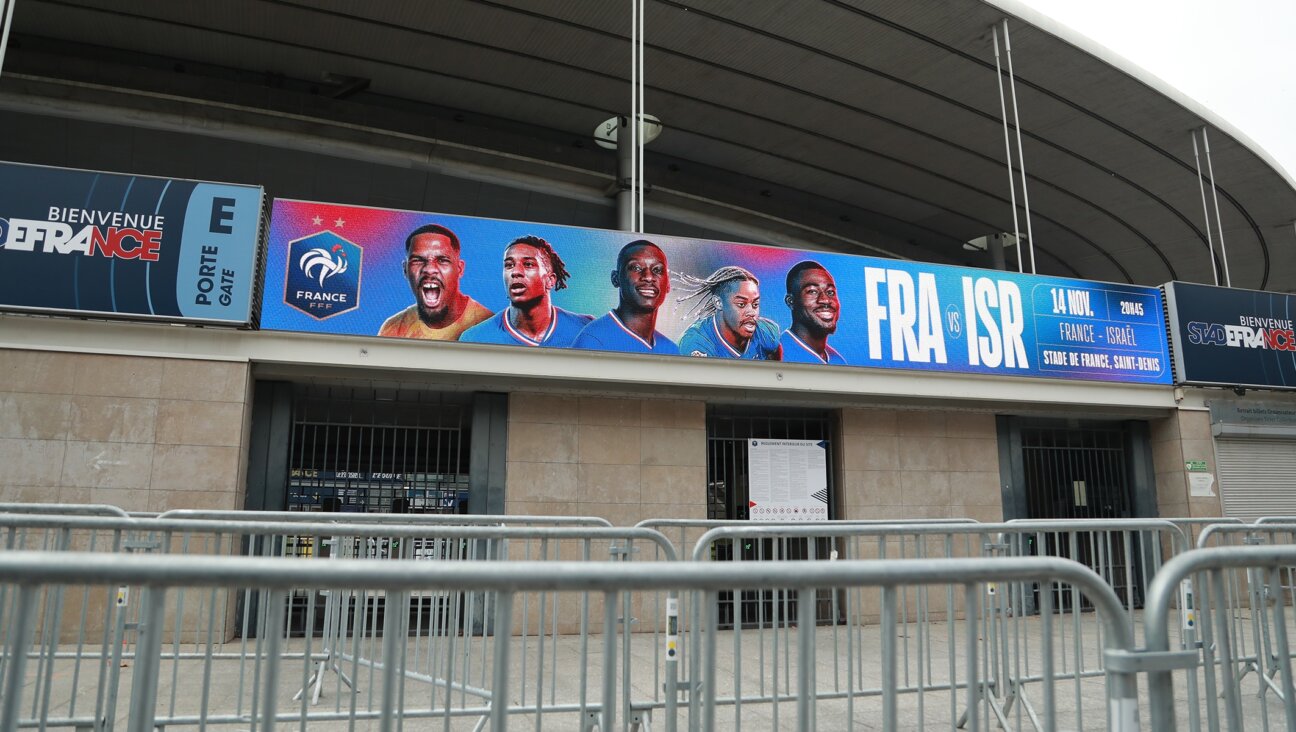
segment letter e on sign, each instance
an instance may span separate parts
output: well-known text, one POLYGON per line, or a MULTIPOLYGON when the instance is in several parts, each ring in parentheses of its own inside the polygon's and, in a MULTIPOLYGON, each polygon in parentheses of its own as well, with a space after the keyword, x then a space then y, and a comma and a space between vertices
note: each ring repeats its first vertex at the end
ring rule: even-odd
POLYGON ((212 202, 212 206, 209 231, 218 234, 231 234, 233 229, 230 223, 234 217, 235 198, 215 197, 212 202))

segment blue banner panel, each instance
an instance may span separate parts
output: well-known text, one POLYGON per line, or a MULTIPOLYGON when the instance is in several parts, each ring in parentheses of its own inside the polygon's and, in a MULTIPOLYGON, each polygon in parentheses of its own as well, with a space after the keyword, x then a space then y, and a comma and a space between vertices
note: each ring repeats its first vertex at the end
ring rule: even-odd
POLYGON ((249 323, 256 273, 263 193, 259 187, 116 174, 0 162, 0 309, 74 313, 242 325, 249 323))
POLYGON ((1296 389, 1296 332, 1292 329, 1296 315, 1296 297, 1285 294, 1227 288, 1172 281, 1165 286, 1171 333, 1174 345, 1174 361, 1177 383, 1193 385, 1247 386, 1261 388, 1296 389))
POLYGON ((268 242, 266 283, 261 322, 264 329, 700 357, 775 360, 831 365, 1162 384, 1172 381, 1159 289, 790 249, 529 223, 276 199, 268 242))

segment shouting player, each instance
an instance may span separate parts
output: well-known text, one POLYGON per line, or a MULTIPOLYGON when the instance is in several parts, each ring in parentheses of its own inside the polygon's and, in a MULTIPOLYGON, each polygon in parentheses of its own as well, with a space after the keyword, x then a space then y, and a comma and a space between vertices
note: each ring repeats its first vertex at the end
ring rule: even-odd
POLYGON ((457 340, 465 330, 491 317, 492 312, 460 290, 460 279, 466 266, 460 255, 460 241, 453 231, 441 225, 429 224, 415 230, 406 238, 404 270, 416 303, 389 317, 378 330, 380 336, 449 341, 457 340))

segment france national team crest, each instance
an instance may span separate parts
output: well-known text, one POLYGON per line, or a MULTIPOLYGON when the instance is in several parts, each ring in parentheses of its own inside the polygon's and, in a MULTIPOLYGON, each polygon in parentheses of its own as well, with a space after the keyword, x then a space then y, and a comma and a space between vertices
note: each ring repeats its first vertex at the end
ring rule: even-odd
POLYGON ((285 303, 316 319, 321 320, 356 309, 359 305, 359 288, 362 260, 362 248, 330 231, 322 231, 294 241, 290 243, 284 299, 285 303))

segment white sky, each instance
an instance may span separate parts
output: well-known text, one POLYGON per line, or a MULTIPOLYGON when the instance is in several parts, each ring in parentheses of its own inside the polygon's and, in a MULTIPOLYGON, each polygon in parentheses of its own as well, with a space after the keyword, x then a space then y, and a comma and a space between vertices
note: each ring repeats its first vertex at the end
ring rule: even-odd
POLYGON ((1153 74, 1224 119, 1270 154, 1292 178, 1296 178, 1296 0, 1021 0, 1026 4, 1071 28, 1153 74))

